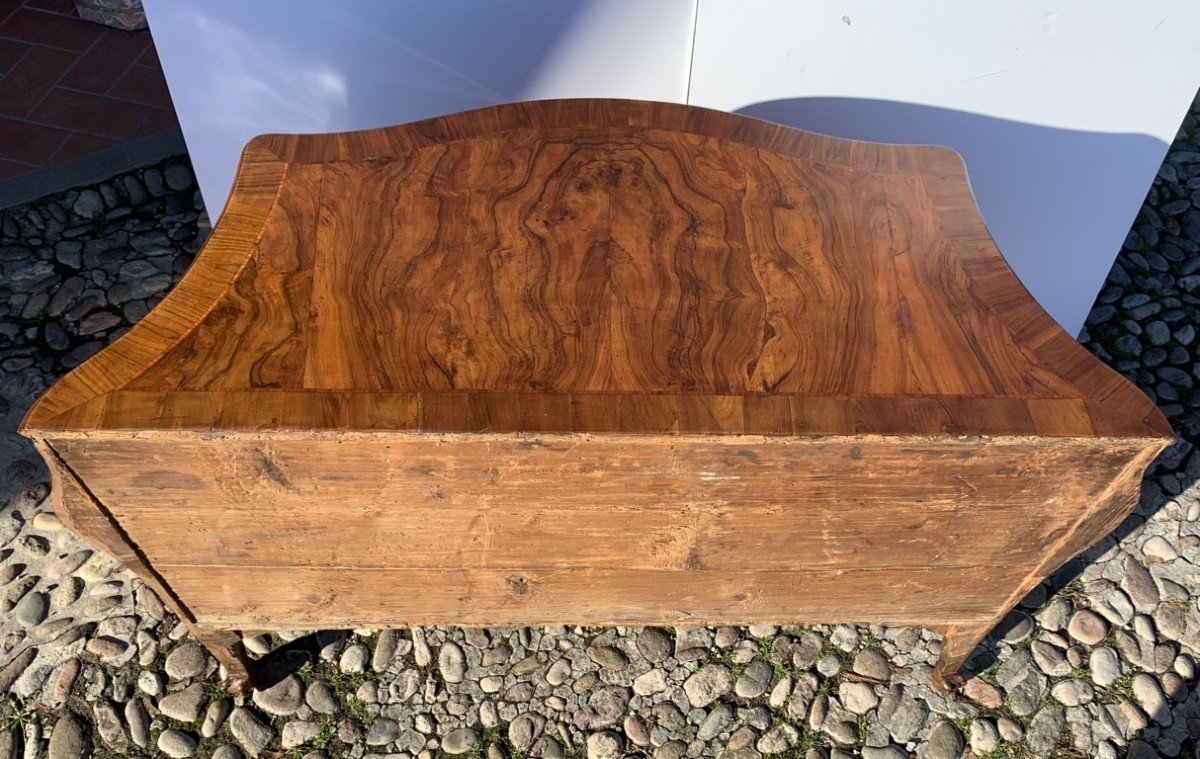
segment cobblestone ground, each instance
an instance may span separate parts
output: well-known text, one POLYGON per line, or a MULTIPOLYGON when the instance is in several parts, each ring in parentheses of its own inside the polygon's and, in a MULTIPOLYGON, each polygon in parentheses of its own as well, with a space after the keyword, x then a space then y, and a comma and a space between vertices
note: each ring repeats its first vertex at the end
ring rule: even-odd
POLYGON ((0 250, 0 693, 0 759, 163 754, 171 757, 352 756, 590 757, 838 757, 1199 756, 1200 699, 1194 687, 1200 625, 1196 593, 1200 560, 1200 455, 1192 447, 1200 435, 1196 330, 1200 320, 1200 157, 1194 112, 1183 127, 1087 323, 1082 341, 1156 399, 1182 438, 1151 467, 1136 514, 1108 538, 1031 594, 977 654, 967 688, 947 700, 928 685, 940 639, 922 630, 876 627, 605 629, 570 628, 322 632, 247 639, 252 653, 295 640, 273 665, 277 684, 243 699, 221 695, 217 667, 148 589, 63 530, 45 503, 47 475, 30 448, 12 434, 22 413, 41 390, 139 319, 185 270, 208 228, 186 162, 176 161, 4 212, 0 250))

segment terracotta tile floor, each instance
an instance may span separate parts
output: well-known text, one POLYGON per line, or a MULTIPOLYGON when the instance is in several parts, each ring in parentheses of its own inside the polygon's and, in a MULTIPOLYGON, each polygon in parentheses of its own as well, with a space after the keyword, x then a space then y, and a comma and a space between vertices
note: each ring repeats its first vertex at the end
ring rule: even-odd
POLYGON ((127 141, 173 128, 177 122, 149 32, 129 32, 110 29, 78 19, 72 0, 0 0, 0 180, 66 161, 127 141))

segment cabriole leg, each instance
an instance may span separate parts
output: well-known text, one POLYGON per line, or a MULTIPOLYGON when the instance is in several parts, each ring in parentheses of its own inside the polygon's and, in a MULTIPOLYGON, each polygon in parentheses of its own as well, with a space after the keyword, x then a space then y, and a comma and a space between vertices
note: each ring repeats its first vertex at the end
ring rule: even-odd
POLYGON ((945 695, 961 687, 965 681, 959 670, 968 657, 992 629, 991 623, 969 623, 950 626, 944 633, 940 656, 932 674, 934 688, 945 695))
POLYGON ((246 656, 241 637, 237 632, 210 628, 203 625, 192 624, 190 628, 191 633, 213 656, 226 670, 227 676, 222 685, 222 690, 231 695, 240 695, 253 686, 253 665, 246 656))

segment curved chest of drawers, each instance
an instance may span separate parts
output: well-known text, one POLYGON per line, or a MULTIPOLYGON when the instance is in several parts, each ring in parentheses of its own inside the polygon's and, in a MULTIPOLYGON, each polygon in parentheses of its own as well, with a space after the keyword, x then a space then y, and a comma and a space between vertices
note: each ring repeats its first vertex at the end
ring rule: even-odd
POLYGON ((259 136, 246 147, 232 196, 210 240, 177 288, 133 330, 47 391, 22 425, 52 467, 63 522, 139 571, 228 669, 234 689, 248 677, 236 631, 410 625, 888 623, 930 626, 946 635, 935 681, 946 687, 971 649, 1027 591, 1118 523, 1135 504, 1142 471, 1172 435, 1149 399, 1075 343, 1031 299, 994 246, 976 209, 960 159, 946 148, 880 145, 830 138, 714 111, 631 101, 583 100, 513 104, 361 133, 259 136))

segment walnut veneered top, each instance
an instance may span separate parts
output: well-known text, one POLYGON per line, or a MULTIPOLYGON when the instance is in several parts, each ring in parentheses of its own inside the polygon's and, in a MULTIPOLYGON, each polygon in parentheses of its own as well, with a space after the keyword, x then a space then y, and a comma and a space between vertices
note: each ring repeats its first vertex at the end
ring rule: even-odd
POLYGON ((131 332, 57 384, 26 417, 26 430, 274 428, 536 431, 717 432, 777 434, 915 433, 1166 437, 1170 430, 1149 400, 1074 342, 1033 302, 1000 255, 978 216, 959 156, 947 148, 874 144, 831 138, 715 111, 676 105, 614 100, 536 101, 484 109, 406 125, 345 134, 261 136, 247 145, 231 198, 212 236, 179 286, 131 332))

